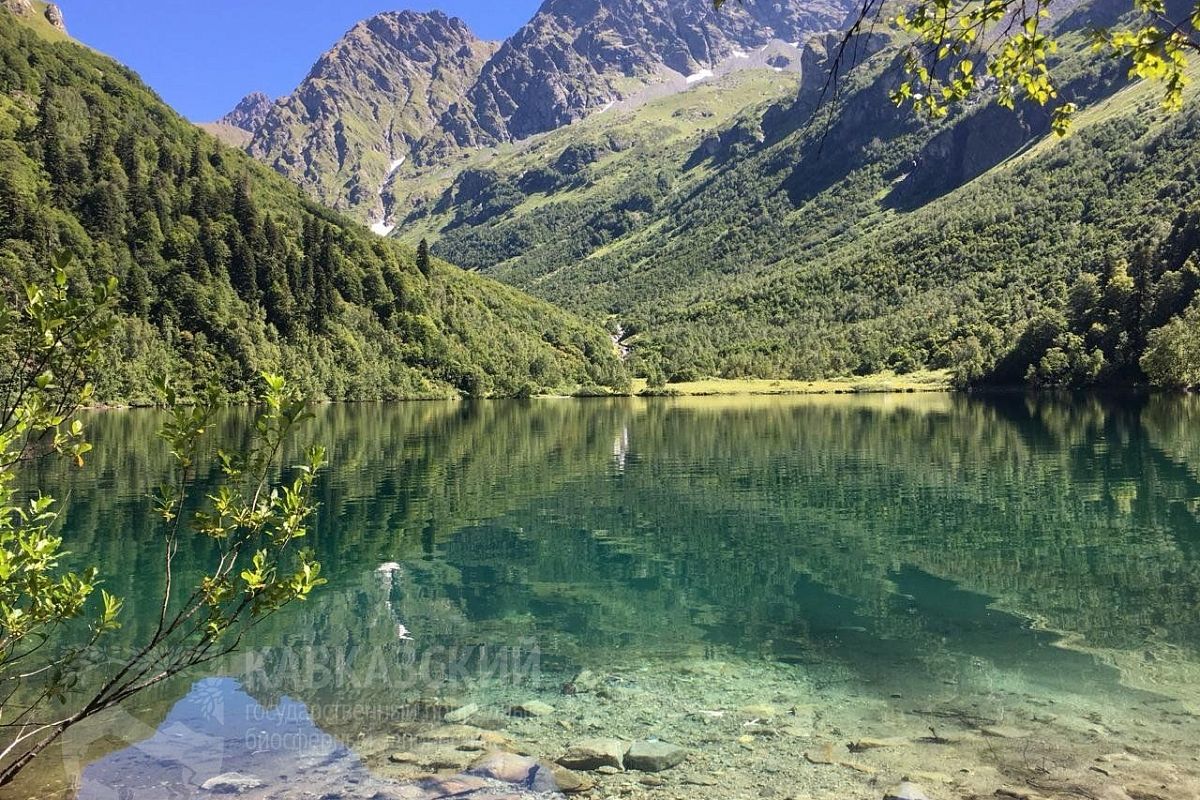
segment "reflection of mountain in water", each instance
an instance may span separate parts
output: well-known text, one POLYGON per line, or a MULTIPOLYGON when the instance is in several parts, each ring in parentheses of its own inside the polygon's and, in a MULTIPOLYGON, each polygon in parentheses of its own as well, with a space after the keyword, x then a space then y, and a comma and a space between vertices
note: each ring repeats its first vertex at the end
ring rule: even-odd
MULTIPOLYGON (((1127 683, 1167 681, 1156 688, 1184 697, 1200 629, 1193 609, 1200 593, 1198 399, 1045 400, 897 397, 432 404, 321 407, 306 437, 331 444, 332 467, 321 486, 321 518, 313 540, 332 582, 315 599, 272 620, 261 632, 259 646, 310 645, 343 654, 349 670, 369 668, 364 654, 415 647, 537 642, 549 669, 650 653, 699 654, 715 647, 799 662, 812 658, 838 658, 863 676, 902 665, 918 682, 961 676, 979 661, 1028 674, 1060 690, 1114 687, 1116 673, 1082 654, 1052 646, 1057 632, 1119 669, 1127 683), (390 561, 401 567, 382 579, 377 567, 390 561)), ((110 591, 126 596, 132 617, 120 635, 137 636, 150 623, 158 565, 144 496, 167 464, 150 434, 158 420, 150 413, 99 414, 92 422, 98 457, 75 481, 66 532, 73 551, 104 564, 110 591)), ((221 433, 229 441, 247 435, 246 419, 231 414, 221 433)), ((182 568, 197 572, 204 553, 182 553, 182 568)))

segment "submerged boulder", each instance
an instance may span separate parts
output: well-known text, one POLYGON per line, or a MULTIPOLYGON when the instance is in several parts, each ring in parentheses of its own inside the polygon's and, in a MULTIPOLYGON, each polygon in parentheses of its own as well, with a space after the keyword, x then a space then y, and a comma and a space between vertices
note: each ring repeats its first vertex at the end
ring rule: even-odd
POLYGON ((565 754, 557 760, 559 764, 570 769, 589 770, 596 770, 602 767, 610 767, 619 770, 624 770, 624 756, 629 747, 625 742, 616 739, 595 738, 577 741, 571 744, 565 754))
POLYGON ((634 742, 624 756, 624 763, 627 768, 647 772, 659 772, 673 767, 683 762, 688 752, 683 748, 666 742, 647 740, 634 742))
POLYGON ((509 710, 509 715, 517 717, 540 717, 549 715, 554 712, 554 708, 548 704, 537 700, 525 702, 515 705, 509 710))
POLYGON ((494 751, 483 756, 474 762, 468 771, 470 775, 488 778, 521 787, 536 792, 555 792, 572 793, 590 790, 594 785, 593 781, 562 766, 503 751, 494 751))
POLYGON ((265 783, 256 776, 237 772, 228 772, 213 777, 203 782, 201 786, 203 790, 217 794, 237 794, 262 787, 265 783))

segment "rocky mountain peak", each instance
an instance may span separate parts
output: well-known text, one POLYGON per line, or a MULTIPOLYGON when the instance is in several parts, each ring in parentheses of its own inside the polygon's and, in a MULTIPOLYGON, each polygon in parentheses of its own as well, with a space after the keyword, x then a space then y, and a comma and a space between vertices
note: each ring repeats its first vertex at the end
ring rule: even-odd
POLYGON ((356 24, 317 61, 295 92, 273 104, 256 130, 248 152, 312 190, 318 199, 339 209, 364 208, 374 220, 387 213, 383 188, 399 166, 416 158, 415 146, 435 129, 443 115, 464 96, 498 45, 478 39, 463 21, 440 12, 399 11, 379 14, 356 24))
POLYGON ((358 23, 316 62, 306 81, 348 78, 354 69, 367 68, 372 73, 360 77, 368 81, 380 79, 382 70, 408 62, 433 68, 443 59, 454 59, 481 42, 462 20, 439 11, 420 12, 406 11, 384 12, 358 23))
POLYGON ((500 144, 553 130, 624 101, 635 103, 649 94, 681 90, 744 59, 747 66, 763 60, 782 43, 798 56, 798 46, 811 35, 841 25, 854 0, 742 0, 715 11, 710 0, 545 0, 533 17, 503 44, 481 41, 463 21, 440 12, 388 11, 357 23, 319 59, 293 94, 276 102, 255 130, 248 152, 310 189, 319 200, 340 209, 352 210, 384 230, 394 201, 389 190, 396 170, 435 167, 461 157, 463 149, 500 144))
POLYGON ((253 133, 262 125, 270 111, 272 101, 267 95, 261 92, 253 92, 244 97, 229 113, 219 119, 219 123, 229 125, 253 133))
POLYGON ((660 82, 669 75, 697 75, 725 59, 750 56, 747 51, 761 48, 774 39, 795 43, 841 23, 851 6, 844 0, 727 3, 719 12, 706 0, 546 0, 531 20, 507 41, 485 68, 470 97, 475 107, 475 120, 483 141, 517 139, 565 125, 645 85, 660 82))

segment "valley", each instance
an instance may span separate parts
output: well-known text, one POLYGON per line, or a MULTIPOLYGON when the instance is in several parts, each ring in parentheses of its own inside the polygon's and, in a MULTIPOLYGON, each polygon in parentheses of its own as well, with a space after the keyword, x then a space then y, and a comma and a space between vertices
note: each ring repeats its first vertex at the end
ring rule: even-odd
POLYGON ((717 0, 543 0, 536 8, 474 0, 387 10, 369 2, 193 3, 0 0, 0 800, 563 800, 1200 800, 1200 238, 1200 5, 1194 0, 717 0))
MULTIPOLYGON (((826 80, 841 34, 806 34, 794 42, 739 33, 705 65, 656 66, 656 80, 618 60, 607 65, 622 86, 595 102, 575 97, 576 111, 528 136, 478 129, 465 148, 437 133, 405 138, 408 155, 397 155, 394 135, 379 132, 351 147, 343 167, 365 183, 363 206, 346 199, 349 211, 410 246, 427 239, 434 254, 611 327, 623 326, 633 376, 684 381, 707 377, 806 380, 922 369, 948 370, 957 384, 1077 386, 1177 381, 1175 367, 1147 372, 1140 364, 1155 331, 1186 309, 1200 284, 1191 258, 1197 198, 1188 181, 1198 162, 1188 143, 1196 112, 1164 113, 1152 84, 1129 84, 1117 63, 1094 54, 1086 31, 1121 19, 1122 7, 1106 0, 1059 7, 1054 23, 1064 45, 1055 58, 1067 98, 1081 108, 1072 135, 1061 141, 1051 134, 1049 114, 1035 108, 1003 109, 988 91, 941 121, 924 120, 895 111, 887 97, 900 79, 904 38, 881 27, 851 45, 854 62, 831 88, 826 80), (1129 295, 1075 309, 1072 294, 1127 280, 1135 282, 1138 309, 1129 295), (379 164, 357 170, 351 151, 379 164), (1146 218, 1164 219, 1166 226, 1146 227, 1146 218), (1155 154, 1131 160, 1130 151, 1155 154)), ((538 14, 574 20, 573 37, 621 10, 615 6, 576 18, 550 3, 538 14)), ((546 41, 518 34, 496 53, 544 48, 546 41)), ((346 109, 340 124, 379 122, 346 109)), ((353 33, 334 50, 348 63, 353 33)), ((347 88, 333 78, 322 84, 331 97, 347 88)), ((340 204, 314 187, 315 197, 340 204)))

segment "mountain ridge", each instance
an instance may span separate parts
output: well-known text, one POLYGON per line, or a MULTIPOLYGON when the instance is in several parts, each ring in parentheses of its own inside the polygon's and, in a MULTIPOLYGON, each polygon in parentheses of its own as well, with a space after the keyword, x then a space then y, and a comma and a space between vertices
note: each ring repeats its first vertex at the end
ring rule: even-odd
MULTIPOLYGON (((453 165, 466 151, 501 145, 553 130, 651 91, 678 91, 710 75, 723 62, 742 59, 774 42, 790 42, 794 49, 810 35, 840 24, 851 6, 844 0, 736 4, 717 12, 706 2, 676 3, 664 0, 546 0, 527 24, 502 43, 483 43, 462 21, 439 12, 386 12, 358 23, 325 53, 294 92, 276 101, 264 119, 256 125, 246 151, 307 188, 319 201, 372 223, 382 232, 395 214, 404 215, 387 190, 396 169, 427 170, 453 165), (386 35, 389 26, 413 35, 386 35)), ((780 63, 791 64, 789 54, 780 54, 780 63)))
POLYGON ((255 129, 247 152, 308 189, 320 201, 338 210, 362 209, 363 216, 377 218, 383 213, 382 191, 397 162, 412 158, 416 147, 466 87, 496 46, 477 38, 462 20, 437 11, 424 13, 405 11, 381 13, 357 24, 316 62, 296 91, 274 102, 255 129))

